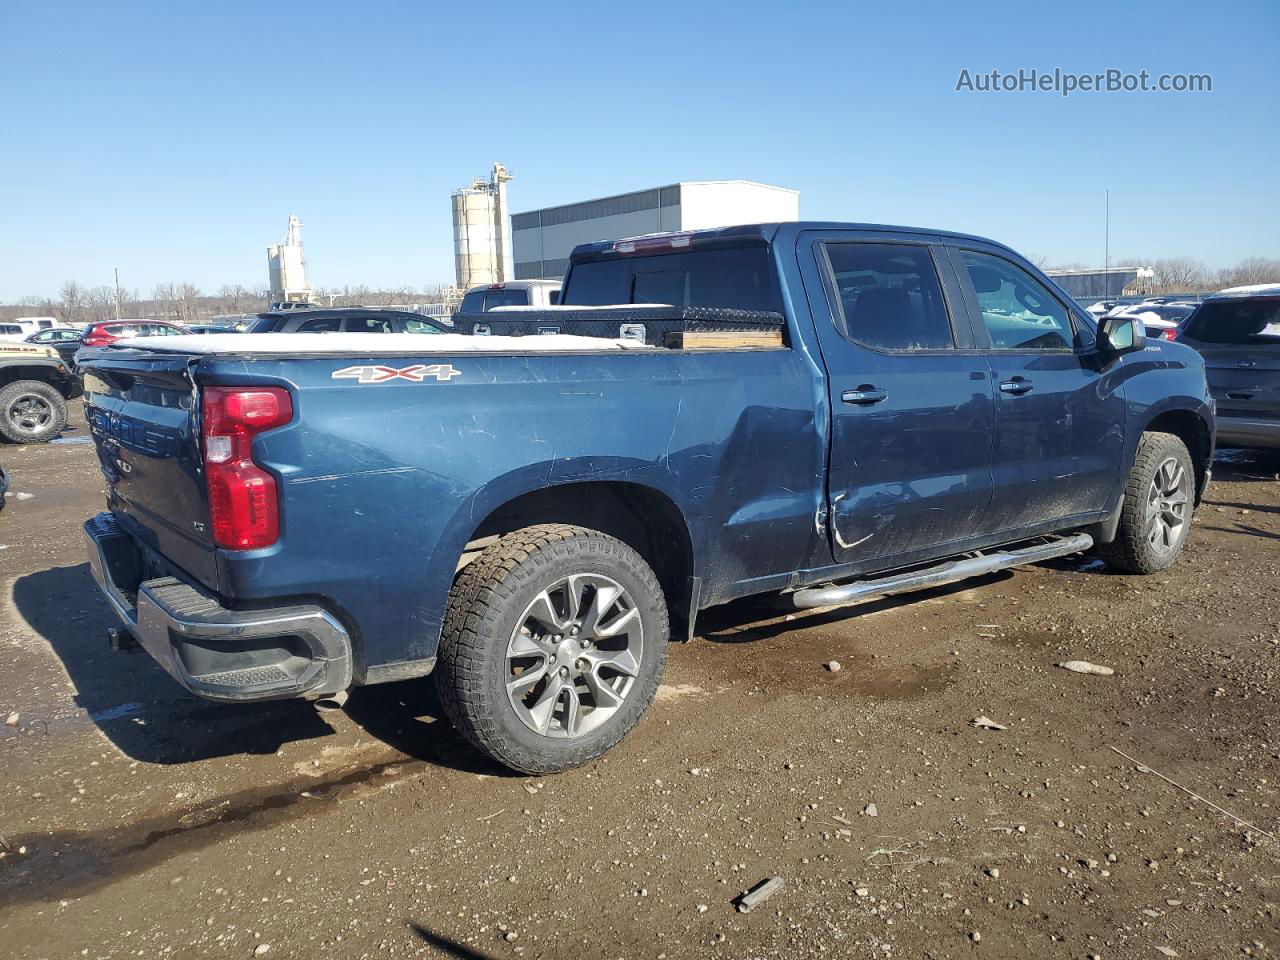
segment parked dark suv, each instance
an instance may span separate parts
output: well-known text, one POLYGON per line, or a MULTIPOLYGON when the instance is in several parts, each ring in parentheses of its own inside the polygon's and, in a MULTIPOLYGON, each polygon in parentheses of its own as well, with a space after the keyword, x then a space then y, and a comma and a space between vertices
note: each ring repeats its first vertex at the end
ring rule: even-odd
POLYGON ((442 323, 432 318, 412 312, 363 307, 343 308, 297 308, 261 313, 247 325, 244 333, 340 332, 376 333, 435 333, 448 332, 448 328, 442 323))
POLYGON ((1205 300, 1181 326, 1176 339, 1197 349, 1204 357, 1209 385, 1217 406, 1217 439, 1221 446, 1280 449, 1280 283, 1228 289, 1205 300))

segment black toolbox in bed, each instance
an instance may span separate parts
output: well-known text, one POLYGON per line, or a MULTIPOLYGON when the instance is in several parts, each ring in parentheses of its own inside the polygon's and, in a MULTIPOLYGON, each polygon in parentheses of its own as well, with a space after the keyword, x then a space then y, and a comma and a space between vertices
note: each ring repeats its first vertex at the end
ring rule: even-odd
POLYGON ((621 305, 604 307, 562 307, 550 309, 521 309, 455 314, 453 324, 455 331, 470 335, 516 336, 558 334, 608 338, 634 339, 652 346, 691 349, 717 349, 739 347, 783 347, 784 318, 781 313, 723 308, 651 305, 621 305))

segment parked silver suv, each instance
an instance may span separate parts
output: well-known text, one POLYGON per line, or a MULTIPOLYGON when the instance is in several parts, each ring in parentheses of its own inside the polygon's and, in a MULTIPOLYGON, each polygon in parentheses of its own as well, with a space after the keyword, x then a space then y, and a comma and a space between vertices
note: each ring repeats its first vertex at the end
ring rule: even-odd
POLYGON ((1217 406, 1217 442, 1219 446, 1280 449, 1280 283, 1226 289, 1206 299, 1184 322, 1176 336, 1178 341, 1192 346, 1204 356, 1208 381, 1217 406))

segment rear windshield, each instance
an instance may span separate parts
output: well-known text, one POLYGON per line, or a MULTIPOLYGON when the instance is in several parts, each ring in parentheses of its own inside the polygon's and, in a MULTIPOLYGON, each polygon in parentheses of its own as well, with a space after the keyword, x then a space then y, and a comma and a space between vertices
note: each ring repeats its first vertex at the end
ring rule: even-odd
POLYGON ((484 290, 472 291, 465 296, 460 307, 460 313, 477 313, 490 311, 497 307, 512 306, 529 306, 529 292, 524 289, 505 289, 501 288, 484 290))
POLYGON ((762 245, 643 256, 625 256, 614 259, 572 263, 560 296, 561 305, 663 304, 783 312, 774 267, 767 248, 762 245))
POLYGON ((1208 301, 1201 305, 1187 322, 1186 334, 1190 338, 1204 343, 1244 345, 1280 345, 1280 298, 1208 301))

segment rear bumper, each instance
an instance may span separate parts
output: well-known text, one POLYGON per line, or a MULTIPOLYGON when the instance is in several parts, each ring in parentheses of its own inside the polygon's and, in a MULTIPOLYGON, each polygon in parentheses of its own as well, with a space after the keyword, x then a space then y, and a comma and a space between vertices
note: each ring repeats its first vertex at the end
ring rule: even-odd
POLYGON ((249 610, 232 610, 180 579, 166 575, 142 581, 143 559, 139 545, 120 528, 112 514, 102 512, 84 524, 91 572, 109 603, 139 644, 185 689, 209 700, 237 702, 323 696, 344 690, 351 684, 352 660, 350 636, 337 619, 317 604, 293 604, 249 610))
POLYGON ((1218 416, 1216 421, 1217 447, 1280 448, 1280 420, 1249 419, 1218 416))

